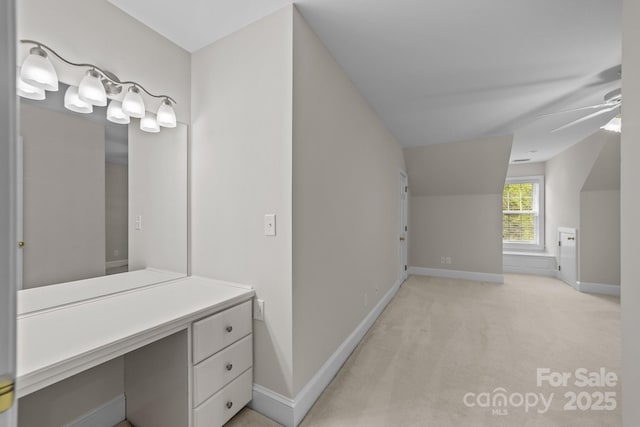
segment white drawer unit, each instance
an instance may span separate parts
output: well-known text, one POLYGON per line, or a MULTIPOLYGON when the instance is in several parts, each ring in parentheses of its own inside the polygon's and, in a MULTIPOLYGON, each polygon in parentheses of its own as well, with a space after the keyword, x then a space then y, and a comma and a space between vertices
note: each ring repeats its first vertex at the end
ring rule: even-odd
POLYGON ((248 369, 231 383, 215 394, 195 409, 195 420, 194 427, 207 427, 220 426, 225 423, 252 399, 252 369, 248 369))
POLYGON ((192 330, 193 367, 192 371, 192 398, 194 427, 208 427, 221 426, 248 403, 252 398, 252 384, 253 340, 252 329, 252 303, 250 300, 193 323, 192 330))
POLYGON ((208 398, 243 372, 252 367, 252 335, 249 335, 225 349, 196 365, 193 372, 194 396, 193 403, 195 408, 208 398))
MULTIPOLYGON (((93 286, 92 292, 82 291, 82 300, 70 300, 67 286, 41 293, 35 289, 23 295, 23 315, 18 316, 16 396, 21 398, 95 367, 99 364, 120 357, 124 358, 124 391, 126 398, 126 418, 138 427, 220 427, 252 399, 252 299, 255 295, 251 287, 194 276, 153 285, 143 281, 137 289, 132 281, 115 282, 105 286, 93 286), (119 312, 127 312, 128 316, 112 316, 119 312), (47 300, 51 301, 50 307, 42 304, 47 300)), ((74 399, 69 393, 63 399, 74 399)))
POLYGON ((251 300, 243 303, 222 312, 196 322, 193 325, 193 363, 196 364, 252 332, 252 306, 251 300))

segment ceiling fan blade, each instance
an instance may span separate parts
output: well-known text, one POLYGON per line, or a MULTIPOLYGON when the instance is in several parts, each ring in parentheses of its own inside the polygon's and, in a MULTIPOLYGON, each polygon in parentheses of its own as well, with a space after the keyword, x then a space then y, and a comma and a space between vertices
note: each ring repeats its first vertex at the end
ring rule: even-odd
POLYGON ((600 104, 581 107, 576 108, 572 109, 562 110, 549 113, 543 114, 537 117, 543 117, 557 114, 573 112, 591 109, 611 107, 615 105, 616 106, 619 104, 616 102, 612 102, 610 103, 606 103, 600 104))
POLYGON ((563 130, 567 128, 590 119, 614 110, 620 107, 620 104, 616 104, 616 105, 603 109, 580 118, 551 131, 552 134, 558 131, 563 130))

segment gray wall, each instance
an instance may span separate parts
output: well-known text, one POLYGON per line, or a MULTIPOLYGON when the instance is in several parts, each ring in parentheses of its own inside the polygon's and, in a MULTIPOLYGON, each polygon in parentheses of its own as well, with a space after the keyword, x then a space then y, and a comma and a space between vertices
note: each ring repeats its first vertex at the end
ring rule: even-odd
POLYGON ((621 245, 622 341, 623 369, 622 396, 623 426, 634 427, 640 425, 640 384, 640 339, 638 339, 638 325, 640 325, 640 253, 640 229, 637 225, 640 208, 640 199, 637 194, 640 183, 640 119, 640 57, 638 42, 640 38, 640 3, 636 0, 624 0, 623 29, 623 63, 624 73, 622 79, 624 98, 623 113, 624 117, 621 152, 621 228, 622 232, 621 245))
POLYGON ((580 237, 579 241, 580 263, 580 282, 620 285, 620 139, 613 139, 604 145, 580 193, 580 237))
POLYGON ((580 239, 579 243, 580 259, 580 282, 616 285, 620 285, 620 190, 603 190, 601 191, 585 191, 581 193, 580 208, 580 239))
POLYGON ((192 59, 193 106, 192 145, 192 274, 252 284, 258 297, 265 300, 265 322, 254 322, 254 382, 283 395, 293 396, 292 321, 292 79, 292 7, 287 7, 240 30, 194 53, 192 59), (265 214, 276 214, 276 237, 264 237, 263 219, 265 214))
POLYGON ((23 139, 23 202, 24 210, 23 289, 105 275, 105 129, 103 125, 87 120, 82 117, 37 107, 21 103, 21 115, 20 132, 23 139))
POLYGON ((580 193, 602 149, 607 142, 614 142, 619 140, 619 134, 603 130, 599 130, 588 138, 573 146, 546 162, 545 183, 545 208, 546 250, 557 257, 557 227, 569 227, 578 229, 578 244, 580 244, 581 237, 580 224, 580 193))
POLYGON ((293 333, 294 395, 302 388, 351 333, 380 299, 399 280, 399 189, 400 171, 405 169, 403 154, 400 146, 306 22, 300 13, 294 9, 293 20, 293 302, 293 333))
POLYGON ((122 394, 124 389, 124 359, 120 357, 78 374, 21 398, 19 402, 18 427, 61 427, 122 394))
POLYGON ((502 274, 502 223, 501 198, 507 170, 512 141, 512 135, 477 140, 404 149, 409 176, 410 198, 409 254, 411 266, 495 274, 502 274), (452 257, 452 263, 447 265, 440 262, 442 256, 452 257))
POLYGON ((105 194, 106 262, 112 261, 128 260, 128 164, 105 163, 105 194))

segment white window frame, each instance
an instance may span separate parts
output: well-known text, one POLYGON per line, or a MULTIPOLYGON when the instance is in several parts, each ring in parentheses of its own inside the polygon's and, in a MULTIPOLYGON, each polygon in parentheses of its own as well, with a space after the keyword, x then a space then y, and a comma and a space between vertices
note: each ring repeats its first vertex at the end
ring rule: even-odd
POLYGON ((544 222, 545 216, 545 196, 544 191, 545 189, 544 176, 524 176, 522 177, 508 177, 505 181, 505 185, 509 184, 528 183, 534 183, 538 184, 538 214, 537 218, 538 238, 536 243, 504 242, 503 240, 503 250, 516 251, 543 251, 545 248, 545 226, 544 222))

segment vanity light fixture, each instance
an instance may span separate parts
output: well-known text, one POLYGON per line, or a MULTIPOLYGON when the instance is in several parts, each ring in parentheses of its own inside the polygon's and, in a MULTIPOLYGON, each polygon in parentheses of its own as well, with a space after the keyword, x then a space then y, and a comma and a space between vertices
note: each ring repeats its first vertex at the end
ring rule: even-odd
POLYGON ((143 131, 153 133, 158 133, 160 130, 160 128, 156 118, 155 114, 147 112, 144 118, 140 119, 140 129, 143 131))
POLYGON ((130 124, 130 117, 122 111, 122 103, 116 100, 112 100, 109 104, 107 111, 107 120, 108 120, 114 123, 121 124, 130 124))
POLYGON ((46 52, 41 45, 36 43, 36 46, 31 49, 21 68, 21 79, 26 83, 41 89, 51 91, 58 91, 58 76, 46 52))
POLYGON ((160 126, 170 128, 175 128, 177 123, 176 122, 176 116, 170 100, 166 98, 162 103, 158 109, 157 114, 157 121, 160 126))
POLYGON ((79 84, 78 89, 79 99, 96 106, 107 106, 107 96, 105 88, 101 81, 100 74, 94 69, 88 71, 79 84))
POLYGON ((122 109, 124 113, 132 117, 139 118, 141 119, 145 117, 145 104, 139 89, 135 86, 129 87, 129 89, 122 102, 122 109))
POLYGON ((44 100, 46 96, 44 89, 38 88, 27 83, 22 80, 20 76, 20 69, 16 75, 17 92, 19 96, 30 99, 35 100, 44 100))
POLYGON ((65 108, 78 113, 88 114, 93 112, 93 105, 84 101, 79 98, 78 87, 74 86, 69 86, 65 93, 64 100, 64 104, 65 108))
POLYGON ((130 117, 141 119, 140 128, 148 132, 159 132, 159 126, 170 128, 176 126, 176 115, 173 107, 177 102, 168 95, 157 95, 150 92, 137 82, 131 81, 122 81, 115 75, 93 64, 85 63, 75 63, 67 60, 51 48, 37 41, 31 40, 21 40, 20 43, 35 45, 31 49, 21 68, 19 77, 16 81, 19 95, 26 98, 39 100, 46 99, 45 90, 52 91, 58 91, 58 77, 49 55, 56 58, 66 65, 86 69, 85 75, 77 86, 70 85, 65 94, 65 107, 72 111, 82 113, 89 113, 93 111, 93 106, 106 106, 109 101, 107 111, 107 119, 115 123, 126 124, 130 123, 130 117), (153 98, 163 99, 157 111, 157 115, 146 111, 145 103, 143 95, 153 98), (122 94, 124 89, 127 89, 123 97, 122 94))

